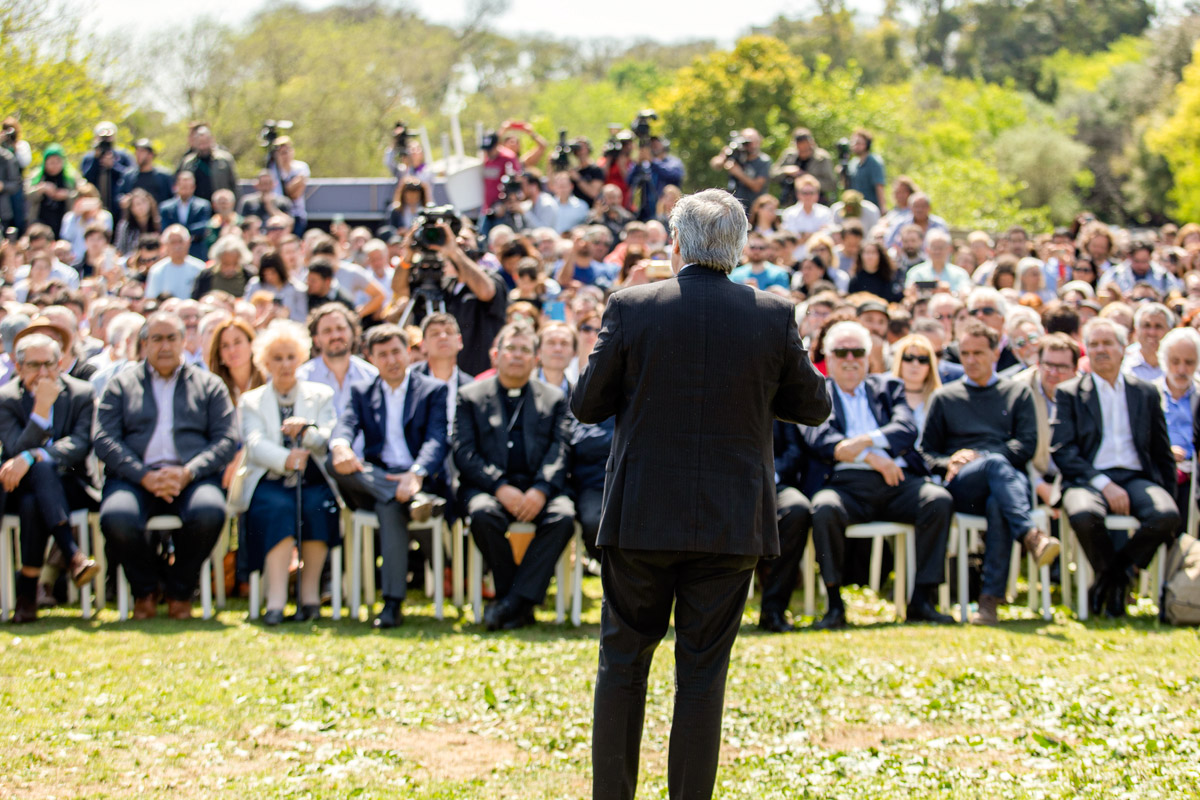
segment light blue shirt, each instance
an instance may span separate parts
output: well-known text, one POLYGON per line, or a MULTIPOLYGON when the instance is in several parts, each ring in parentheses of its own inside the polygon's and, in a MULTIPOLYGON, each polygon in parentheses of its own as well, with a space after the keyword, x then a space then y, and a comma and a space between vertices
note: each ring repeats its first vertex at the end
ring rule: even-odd
MULTIPOLYGON (((300 366, 296 373, 298 380, 313 381, 330 387, 334 392, 334 410, 339 419, 345 414, 350 402, 351 387, 356 384, 372 382, 378 375, 378 370, 368 362, 356 356, 351 356, 344 382, 340 384, 322 357, 318 356, 300 366)), ((352 448, 356 455, 361 458, 364 451, 364 437, 360 430, 355 437, 352 448)))
POLYGON ((145 293, 147 299, 156 298, 165 292, 174 298, 191 299, 196 279, 204 268, 204 262, 188 254, 181 263, 174 263, 168 258, 164 258, 152 266, 148 272, 145 293))
POLYGON ((1193 431, 1193 419, 1191 409, 1192 397, 1196 390, 1195 383, 1190 384, 1186 393, 1178 401, 1174 398, 1167 385, 1164 377, 1154 381, 1162 397, 1162 406, 1169 434, 1170 444, 1184 450, 1186 458, 1191 459, 1194 454, 1193 431))
POLYGON ((555 199, 556 213, 554 228, 560 235, 585 222, 590 212, 589 206, 577 197, 571 195, 565 204, 555 199))
POLYGON ((944 265, 944 270, 940 273, 935 271, 930 261, 924 261, 908 269, 905 280, 906 288, 919 281, 945 281, 949 286, 951 291, 956 294, 966 291, 973 286, 970 276, 965 270, 949 262, 944 265))
POLYGON ((729 277, 734 283, 745 284, 751 277, 755 280, 759 289, 765 290, 773 286, 778 286, 785 289, 790 289, 790 275, 785 269, 769 262, 762 262, 762 268, 761 272, 755 272, 752 264, 744 264, 732 270, 729 277))
MULTIPOLYGON (((834 468, 871 468, 863 462, 871 452, 890 458, 887 439, 882 433, 870 407, 864 385, 861 382, 852 394, 848 394, 834 382, 833 386, 840 400, 844 415, 844 425, 846 438, 853 438, 864 435, 869 436, 875 446, 863 450, 855 460, 855 464, 839 464, 834 468)), ((906 466, 901 458, 895 460, 900 467, 906 466)))

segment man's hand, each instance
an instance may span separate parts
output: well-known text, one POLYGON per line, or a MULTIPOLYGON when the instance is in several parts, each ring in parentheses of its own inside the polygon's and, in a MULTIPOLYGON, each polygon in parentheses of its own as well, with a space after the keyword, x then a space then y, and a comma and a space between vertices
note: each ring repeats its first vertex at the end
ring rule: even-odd
POLYGON ((979 454, 972 450, 966 449, 958 451, 952 455, 946 475, 945 482, 948 483, 954 479, 963 466, 978 458, 979 454))
POLYGON ((1172 454, 1176 462, 1184 462, 1187 458, 1186 454, 1183 448, 1179 446, 1172 445, 1171 448, 1172 454))
POLYGON ((30 468, 26 460, 19 455, 5 461, 0 468, 0 483, 6 491, 11 492, 16 489, 30 468))
POLYGON ((294 416, 284 420, 281 426, 281 431, 284 436, 296 440, 300 437, 306 427, 310 426, 310 421, 299 417, 294 416))
POLYGON ((142 486, 153 495, 167 502, 172 502, 182 489, 177 476, 169 471, 177 468, 166 467, 149 471, 142 480, 142 486))
POLYGON ((396 482, 395 499, 402 503, 406 503, 421 490, 423 480, 413 472, 409 471, 398 474, 389 474, 385 476, 388 480, 396 482))
POLYGON ((1129 494, 1115 482, 1110 482, 1101 492, 1111 512, 1117 515, 1129 515, 1130 509, 1129 494))
POLYGON ((872 446, 873 442, 869 436, 862 435, 852 438, 844 439, 835 446, 834 455, 835 460, 844 463, 853 463, 865 449, 872 446))
POLYGON ((525 494, 511 485, 506 484, 497 489, 495 496, 508 513, 520 520, 520 512, 525 502, 525 494))
POLYGON ((1052 484, 1040 479, 1035 488, 1035 492, 1040 502, 1048 507, 1051 518, 1058 519, 1060 515, 1059 509, 1051 507, 1051 499, 1053 492, 1053 488, 1052 484))
POLYGON ((875 470, 881 474, 888 486, 893 487, 898 486, 903 480, 904 476, 902 470, 893 459, 878 453, 869 453, 864 461, 875 470))
POLYGON ((38 381, 34 394, 34 404, 33 413, 48 419, 51 413, 54 403, 61 392, 61 384, 57 379, 43 378, 38 381))
POLYGON ((540 514, 545 505, 547 498, 540 490, 532 488, 523 493, 523 502, 518 513, 514 514, 518 521, 525 522, 531 522, 540 514))
POLYGON ((347 475, 364 470, 364 466, 354 453, 350 445, 342 444, 338 444, 333 447, 332 454, 332 462, 334 470, 337 474, 347 475))

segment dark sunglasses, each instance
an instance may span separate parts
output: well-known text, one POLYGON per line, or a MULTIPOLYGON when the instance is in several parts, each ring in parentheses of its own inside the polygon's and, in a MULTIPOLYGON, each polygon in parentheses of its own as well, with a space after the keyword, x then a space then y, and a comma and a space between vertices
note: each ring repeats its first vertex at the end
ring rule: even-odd
POLYGON ((905 353, 901 360, 905 363, 918 363, 922 365, 929 365, 931 360, 929 355, 921 355, 909 353, 905 353))
POLYGON ((976 317, 982 315, 990 316, 999 313, 997 308, 990 306, 984 306, 969 311, 969 316, 976 317))
POLYGON ((845 359, 851 356, 857 359, 861 359, 865 357, 868 352, 862 348, 833 348, 832 353, 838 358, 845 359))

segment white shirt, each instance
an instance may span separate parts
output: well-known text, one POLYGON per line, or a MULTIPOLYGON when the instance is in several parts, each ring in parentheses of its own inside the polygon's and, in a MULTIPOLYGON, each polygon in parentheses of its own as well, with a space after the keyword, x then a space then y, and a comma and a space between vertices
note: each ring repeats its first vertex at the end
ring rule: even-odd
POLYGON ((151 368, 151 387, 157 408, 157 417, 154 431, 148 444, 142 461, 148 466, 166 462, 180 464, 180 458, 173 439, 174 407, 173 400, 181 368, 177 368, 170 378, 164 378, 155 370, 151 368))
POLYGON ((393 390, 385 381, 381 381, 385 410, 385 440, 381 455, 383 462, 390 468, 405 471, 413 465, 413 457, 408 447, 404 433, 404 408, 410 379, 407 374, 400 385, 393 390))
MULTIPOLYGON (((887 452, 888 444, 870 408, 864 384, 860 383, 852 394, 847 394, 835 381, 833 385, 842 405, 846 439, 868 434, 875 446, 863 450, 855 460, 854 464, 839 463, 834 469, 849 467, 858 468, 871 468, 864 463, 868 454, 875 453, 890 458, 887 452)), ((902 467, 905 465, 903 459, 896 459, 896 464, 902 467)))
MULTIPOLYGON (((1100 404, 1103 423, 1101 442, 1093 461, 1093 466, 1100 470, 1115 468, 1141 470, 1142 466, 1133 439, 1126 394, 1126 383, 1123 375, 1119 374, 1115 386, 1098 376, 1092 376, 1100 404)), ((1099 475, 1091 480, 1092 487, 1102 491, 1112 480, 1106 475, 1099 475)))
MULTIPOLYGON (((813 205, 811 211, 806 212, 802 204, 798 203, 782 211, 780 215, 782 228, 798 234, 810 234, 815 233, 832 224, 833 217, 830 208, 819 203, 813 205)), ((793 257, 797 262, 807 256, 807 243, 801 243, 793 253, 793 257)))

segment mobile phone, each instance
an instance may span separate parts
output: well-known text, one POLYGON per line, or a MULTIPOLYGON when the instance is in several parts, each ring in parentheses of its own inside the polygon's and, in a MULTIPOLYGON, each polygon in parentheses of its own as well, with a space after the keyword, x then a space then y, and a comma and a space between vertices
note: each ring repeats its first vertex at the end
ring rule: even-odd
POLYGON ((914 283, 918 290, 924 292, 931 292, 936 290, 938 286, 938 281, 934 280, 932 281, 915 281, 914 283))
POLYGON ((566 321, 566 315, 565 302, 561 301, 546 301, 543 306, 543 311, 549 320, 564 322, 566 321))

